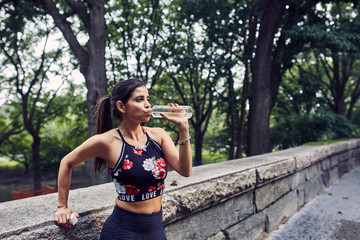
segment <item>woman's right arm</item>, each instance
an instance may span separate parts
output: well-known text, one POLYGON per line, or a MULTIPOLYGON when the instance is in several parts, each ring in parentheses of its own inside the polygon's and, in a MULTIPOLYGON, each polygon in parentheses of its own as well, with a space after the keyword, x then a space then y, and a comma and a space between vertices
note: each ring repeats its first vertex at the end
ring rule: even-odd
POLYGON ((67 204, 71 180, 72 168, 77 165, 89 159, 96 157, 101 157, 105 159, 108 151, 108 145, 106 139, 107 138, 105 134, 95 135, 88 139, 82 144, 68 154, 61 160, 58 177, 58 202, 57 211, 55 215, 55 219, 56 223, 60 225, 69 229, 73 226, 70 218, 72 211, 79 218, 79 214, 69 209, 68 208, 67 204))

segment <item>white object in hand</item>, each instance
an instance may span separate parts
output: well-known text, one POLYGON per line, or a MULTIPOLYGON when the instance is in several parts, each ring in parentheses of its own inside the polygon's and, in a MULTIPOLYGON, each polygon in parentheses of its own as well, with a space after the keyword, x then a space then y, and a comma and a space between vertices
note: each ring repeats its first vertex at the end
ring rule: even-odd
POLYGON ((78 221, 78 218, 76 217, 74 213, 71 213, 71 220, 74 226, 78 221))
POLYGON ((187 118, 191 118, 192 116, 192 108, 189 106, 174 106, 160 105, 156 105, 152 107, 151 111, 154 118, 161 118, 163 117, 159 114, 162 113, 170 117, 187 118))

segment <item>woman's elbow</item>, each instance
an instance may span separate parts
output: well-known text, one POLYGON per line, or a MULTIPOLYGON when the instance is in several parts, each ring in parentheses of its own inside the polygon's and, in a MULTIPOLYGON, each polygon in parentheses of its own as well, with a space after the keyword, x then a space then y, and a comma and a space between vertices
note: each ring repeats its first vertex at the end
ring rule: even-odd
POLYGON ((184 177, 190 177, 192 172, 192 169, 188 169, 190 170, 184 171, 180 174, 184 177))
POLYGON ((73 163, 72 165, 71 158, 70 159, 68 155, 67 155, 60 161, 59 168, 70 169, 72 169, 74 165, 73 163))

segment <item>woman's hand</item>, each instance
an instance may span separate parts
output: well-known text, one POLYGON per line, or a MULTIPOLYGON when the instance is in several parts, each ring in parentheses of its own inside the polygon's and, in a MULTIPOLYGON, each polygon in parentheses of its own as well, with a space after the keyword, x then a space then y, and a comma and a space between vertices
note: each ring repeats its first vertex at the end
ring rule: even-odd
MULTIPOLYGON (((167 115, 160 113, 163 118, 177 125, 179 129, 179 149, 177 150, 174 145, 169 135, 167 134, 164 135, 165 140, 163 141, 162 146, 165 157, 172 167, 181 175, 187 177, 191 176, 192 166, 192 154, 190 142, 189 128, 188 119, 184 117, 177 117, 172 117, 170 113, 167 115)), ((171 103, 167 105, 171 108, 169 110, 176 113, 177 116, 181 113, 186 114, 185 110, 181 108, 175 108, 179 105, 171 103)))
POLYGON ((175 116, 179 116, 179 113, 183 113, 185 116, 186 112, 186 111, 180 107, 179 106, 178 104, 169 103, 168 105, 170 108, 168 109, 172 112, 176 113, 176 114, 173 118, 170 113, 168 115, 161 113, 160 114, 163 118, 172 123, 173 123, 179 127, 179 130, 183 129, 184 130, 188 130, 188 118, 178 117, 175 116))
POLYGON ((59 207, 55 215, 55 222, 59 225, 68 229, 72 228, 74 225, 71 219, 71 215, 73 212, 78 219, 80 217, 79 214, 71 210, 66 207, 59 207))

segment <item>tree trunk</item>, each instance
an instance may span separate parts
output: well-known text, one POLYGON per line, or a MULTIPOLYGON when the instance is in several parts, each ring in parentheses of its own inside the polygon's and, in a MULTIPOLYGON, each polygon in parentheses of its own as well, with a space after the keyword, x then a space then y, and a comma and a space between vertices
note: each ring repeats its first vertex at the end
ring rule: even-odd
POLYGON ((270 152, 272 148, 270 136, 269 122, 272 106, 271 79, 272 53, 273 43, 275 34, 278 29, 285 7, 288 2, 279 0, 275 1, 269 1, 265 0, 261 3, 262 5, 260 19, 260 28, 256 46, 256 52, 254 62, 254 67, 252 71, 253 80, 251 88, 249 124, 249 155, 255 155, 270 152))
MULTIPOLYGON (((87 103, 88 129, 88 136, 93 135, 95 123, 96 120, 93 116, 96 103, 99 98, 108 94, 107 89, 107 83, 105 67, 106 28, 105 17, 104 0, 90 1, 82 2, 70 0, 66 1, 69 5, 77 14, 82 21, 89 38, 87 44, 87 49, 82 47, 71 28, 71 24, 66 19, 66 17, 61 15, 54 2, 50 0, 42 0, 43 7, 53 18, 56 25, 62 32, 71 49, 79 61, 80 65, 80 71, 84 76, 87 88, 87 103)), ((99 179, 95 179, 91 171, 93 160, 91 160, 86 162, 86 167, 90 175, 91 182, 92 184, 103 183, 109 180, 109 173, 100 175, 99 179)))
POLYGON ((244 56, 242 61, 244 65, 245 72, 244 73, 244 78, 240 101, 240 113, 238 124, 239 124, 237 138, 237 143, 236 158, 240 158, 242 156, 244 137, 244 132, 245 124, 244 122, 246 114, 246 105, 250 95, 249 91, 250 81, 250 61, 254 52, 254 47, 256 38, 258 18, 256 16, 256 7, 252 7, 251 12, 249 18, 249 28, 247 36, 245 34, 244 39, 248 38, 244 46, 244 56))
POLYGON ((201 126, 194 126, 195 130, 194 132, 195 138, 195 148, 194 165, 197 166, 202 165, 202 151, 203 139, 203 135, 201 130, 201 126))
POLYGON ((358 100, 360 96, 360 77, 359 77, 356 82, 356 84, 353 91, 351 95, 351 98, 349 106, 346 117, 350 120, 352 119, 353 108, 354 110, 355 105, 358 100))
POLYGON ((244 125, 246 102, 248 98, 249 80, 248 65, 246 60, 245 67, 244 80, 240 104, 241 104, 240 109, 240 113, 239 120, 238 125, 239 123, 239 128, 237 136, 237 148, 235 157, 239 159, 242 155, 242 149, 244 134, 244 125))
POLYGON ((33 136, 33 142, 31 146, 32 147, 32 151, 33 173, 33 186, 34 190, 38 190, 41 189, 41 173, 40 154, 40 144, 41 138, 38 136, 33 136))
MULTIPOLYGON (((94 1, 94 5, 90 5, 90 25, 88 46, 89 62, 84 63, 80 62, 83 68, 83 74, 85 77, 87 89, 87 101, 88 131, 88 137, 92 136, 94 132, 94 128, 96 120, 94 117, 94 109, 98 99, 108 94, 107 87, 107 81, 105 67, 106 28, 105 20, 104 16, 105 12, 103 1, 94 1)), ((98 178, 94 178, 92 172, 93 159, 86 162, 86 167, 91 178, 92 184, 104 183, 108 181, 110 176, 107 172, 100 174, 98 178)))
POLYGON ((234 105, 235 101, 234 90, 234 83, 231 70, 229 68, 228 70, 228 74, 227 79, 229 90, 229 98, 228 117, 228 121, 230 132, 230 141, 229 145, 230 145, 229 149, 228 160, 230 160, 234 159, 235 141, 235 119, 236 113, 236 109, 234 105))
POLYGON ((346 83, 348 79, 346 72, 346 64, 344 64, 340 67, 340 63, 344 62, 339 59, 341 58, 337 52, 333 52, 332 54, 333 64, 333 77, 329 76, 329 78, 331 86, 331 92, 333 93, 334 101, 334 111, 336 114, 343 115, 345 112, 345 103, 344 94, 346 83), (342 72, 341 69, 339 68, 344 68, 342 72))

